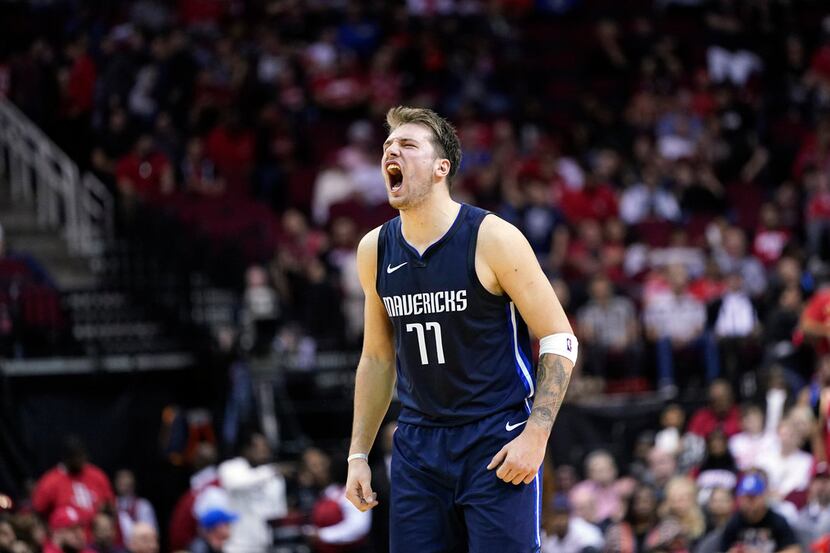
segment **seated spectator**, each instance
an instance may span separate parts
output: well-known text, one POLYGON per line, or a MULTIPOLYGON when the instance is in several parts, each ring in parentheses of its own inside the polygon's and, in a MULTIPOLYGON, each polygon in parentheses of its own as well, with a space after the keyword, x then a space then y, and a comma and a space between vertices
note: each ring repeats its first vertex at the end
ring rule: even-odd
POLYGON ((157 529, 158 525, 154 509, 152 505, 147 499, 136 496, 135 476, 131 470, 123 469, 116 473, 114 482, 116 495, 116 504, 121 535, 124 542, 128 542, 130 537, 133 525, 138 522, 144 522, 157 529))
POLYGON ((215 465, 217 454, 214 444, 207 442, 197 444, 193 459, 193 474, 190 478, 190 487, 177 501, 170 516, 169 531, 169 550, 176 551, 186 549, 197 536, 197 521, 193 512, 194 503, 201 492, 210 487, 217 487, 219 483, 215 465))
POLYGON ((774 266, 782 256, 784 250, 791 238, 791 232, 780 224, 780 218, 776 207, 771 203, 766 203, 761 207, 760 216, 760 226, 755 232, 752 249, 753 255, 768 269, 774 266))
POLYGON ((771 455, 757 460, 757 465, 768 473, 769 492, 774 499, 792 499, 796 506, 803 505, 803 500, 808 488, 813 464, 813 460, 811 455, 799 449, 803 438, 791 421, 785 419, 778 426, 779 449, 771 455))
POLYGON ((809 551, 812 544, 821 537, 830 534, 830 469, 826 463, 816 463, 813 477, 810 485, 807 504, 801 509, 794 529, 804 551, 809 551))
POLYGON ((727 288, 724 295, 710 304, 709 309, 712 328, 723 362, 724 375, 736 386, 744 372, 741 368, 746 366, 748 362, 755 366, 750 360, 756 358, 757 342, 756 338, 759 332, 757 312, 750 297, 744 292, 743 279, 740 273, 730 273, 726 279, 727 288))
POLYGON ((611 525, 605 532, 605 546, 603 551, 610 553, 638 553, 646 550, 645 543, 647 537, 657 525, 659 520, 657 511, 658 507, 657 494, 652 486, 641 483, 636 486, 627 503, 624 516, 621 521, 611 525))
POLYGON ((124 201, 129 205, 140 199, 144 201, 153 201, 174 191, 174 176, 170 162, 164 154, 155 149, 152 136, 145 134, 139 137, 130 153, 118 160, 115 171, 117 187, 124 201))
POLYGON ((642 222, 653 220, 676 221, 680 218, 680 210, 676 198, 672 193, 661 186, 660 175, 655 165, 646 165, 642 170, 640 182, 633 184, 624 191, 620 199, 620 217, 627 225, 635 225, 642 222))
POLYGON ((764 320, 763 329, 763 339, 765 360, 773 362, 786 362, 795 352, 795 347, 793 343, 793 336, 799 324, 799 317, 803 308, 803 299, 800 287, 796 286, 791 286, 782 290, 774 306, 768 312, 764 320))
MULTIPOLYGON (((92 524, 92 541, 89 547, 97 553, 126 553, 125 549, 117 544, 118 535, 113 517, 103 511, 95 515, 92 524)), ((122 540, 126 542, 129 540, 122 535, 122 540)))
POLYGON ((205 140, 205 152, 215 166, 218 173, 224 180, 227 193, 236 196, 248 197, 250 191, 249 179, 252 172, 255 155, 255 137, 252 130, 243 126, 239 114, 234 111, 228 111, 221 125, 215 127, 207 136, 205 140))
POLYGON ((830 286, 824 285, 809 299, 802 312, 798 328, 806 340, 810 342, 818 355, 830 353, 830 318, 830 286))
POLYGON ((243 441, 240 456, 220 464, 218 470, 220 484, 230 496, 230 508, 237 514, 239 519, 231 528, 231 536, 224 548, 227 553, 239 553, 266 552, 271 543, 271 535, 268 522, 285 516, 287 512, 284 478, 275 465, 271 464, 271 450, 264 436, 254 432, 243 441))
POLYGON ((133 526, 130 538, 127 542, 127 548, 130 553, 159 553, 158 531, 152 526, 144 522, 137 522, 133 526))
POLYGON ((542 536, 541 553, 581 553, 598 552, 602 550, 604 543, 603 535, 598 527, 577 517, 572 515, 569 503, 565 496, 558 496, 553 502, 550 509, 545 515, 542 524, 542 536))
POLYGON ((661 430, 657 432, 653 446, 676 456, 680 470, 684 472, 698 464, 704 455, 705 445, 703 438, 693 433, 684 430, 686 421, 686 413, 679 404, 673 403, 666 406, 663 410, 660 417, 661 430))
POLYGON ((665 501, 658 511, 664 518, 672 518, 679 523, 684 537, 687 543, 694 544, 705 533, 705 520, 702 512, 697 503, 698 490, 693 480, 685 476, 675 476, 665 485, 665 501))
POLYGON ((715 488, 711 492, 705 506, 705 514, 707 518, 707 532, 698 542, 694 550, 697 553, 718 553, 724 529, 734 513, 735 509, 735 500, 733 496, 732 489, 726 488, 715 488))
POLYGON ((49 518, 55 510, 65 507, 73 507, 74 511, 61 511, 64 522, 78 514, 80 523, 84 528, 89 528, 94 514, 104 507, 114 505, 114 494, 108 478, 98 467, 88 462, 86 448, 77 436, 69 436, 64 439, 62 463, 45 473, 38 481, 33 492, 32 500, 34 509, 44 517, 49 518))
POLYGON ((721 428, 728 438, 740 432, 740 411, 734 400, 733 390, 726 380, 716 380, 709 385, 708 394, 708 405, 700 408, 694 412, 688 426, 689 431, 699 436, 704 437, 717 428, 721 428))
POLYGON ((231 510, 226 496, 217 495, 216 500, 203 504, 198 517, 198 536, 190 545, 188 551, 192 553, 223 553, 225 546, 231 535, 231 525, 238 520, 238 516, 231 510), (224 496, 224 500, 218 499, 224 496))
POLYGON ((590 490, 596 499, 596 520, 601 522, 608 520, 618 520, 622 513, 622 506, 620 492, 616 486, 617 480, 617 468, 613 458, 606 450, 596 450, 589 454, 584 461, 586 479, 575 486, 571 494, 579 494, 584 490, 590 490))
POLYGON ((531 179, 523 185, 526 202, 520 213, 519 227, 527 238, 542 268, 555 268, 560 266, 564 257, 567 243, 567 231, 564 216, 559 209, 555 207, 549 187, 539 179, 531 179))
POLYGON ((648 458, 649 467, 646 476, 646 482, 657 490, 659 499, 663 499, 665 487, 672 478, 679 474, 678 469, 678 459, 675 453, 667 451, 656 446, 651 449, 648 458))
POLYGON ((187 192, 202 196, 210 197, 223 195, 225 189, 224 180, 218 175, 215 164, 208 158, 204 151, 204 145, 200 137, 193 137, 188 141, 185 156, 180 165, 182 184, 182 189, 187 192))
MULTIPOLYGON (((49 517, 49 525, 50 535, 43 547, 43 553, 65 553, 69 551, 81 553, 92 553, 86 546, 86 535, 83 514, 80 510, 70 505, 64 505, 54 509, 49 517)), ((140 551, 132 553, 146 553, 140 551)))
POLYGON ((703 460, 696 470, 696 483, 700 491, 699 503, 704 503, 713 489, 720 488, 733 489, 737 483, 738 470, 735 461, 728 448, 728 443, 725 435, 721 429, 716 429, 709 434, 706 439, 706 452, 703 460))
POLYGON ((725 526, 718 551, 724 552, 731 551, 735 548, 750 548, 760 551, 771 551, 789 553, 799 553, 800 549, 792 529, 786 519, 771 510, 769 504, 766 484, 760 475, 752 473, 743 477, 736 490, 738 510, 725 526))
MULTIPOLYGON (((675 357, 677 353, 693 351, 700 353, 706 369, 706 380, 711 381, 719 372, 716 347, 712 339, 705 331, 705 307, 689 293, 687 287, 688 282, 686 270, 682 266, 674 265, 669 268, 669 281, 671 288, 669 292, 657 295, 645 307, 644 318, 647 336, 655 344, 658 368, 658 388, 671 395, 676 393, 675 357)), ((689 380, 692 375, 688 374, 684 380, 689 380)))
POLYGON ((828 240, 828 231, 830 231, 830 180, 825 171, 812 167, 804 173, 804 186, 809 194, 806 212, 806 226, 808 253, 813 256, 823 260, 830 258, 830 251, 827 244, 828 240))
MULTIPOLYGON (((779 442, 777 434, 777 426, 780 419, 780 411, 776 420, 775 416, 766 415, 766 425, 763 410, 758 405, 748 404, 741 407, 741 431, 729 438, 729 449, 735 460, 738 469, 742 471, 752 468, 758 460, 771 455, 779 449, 779 442)), ((768 401, 768 410, 770 406, 768 401)), ((783 402, 780 407, 783 408, 783 402)))
POLYGON ((740 273, 743 279, 743 287, 746 293, 754 298, 762 294, 766 288, 766 275, 763 267, 759 261, 747 252, 745 233, 738 227, 728 227, 724 233, 722 245, 715 249, 715 258, 724 274, 740 273))
POLYGON ((614 191, 609 185, 599 181, 596 175, 589 175, 580 189, 565 188, 562 196, 561 207, 568 221, 578 224, 587 219, 602 220, 617 215, 618 208, 616 195, 614 191))
MULTIPOLYGON (((609 364, 621 365, 628 372, 634 373, 639 368, 641 351, 639 337, 639 326, 634 305, 627 297, 615 295, 611 283, 605 276, 597 276, 591 282, 589 290, 591 300, 578 311, 579 337, 586 343, 586 350, 589 355, 585 365, 589 373, 598 376, 607 377, 609 364)), ((625 374, 621 376, 635 376, 638 374, 625 374)))

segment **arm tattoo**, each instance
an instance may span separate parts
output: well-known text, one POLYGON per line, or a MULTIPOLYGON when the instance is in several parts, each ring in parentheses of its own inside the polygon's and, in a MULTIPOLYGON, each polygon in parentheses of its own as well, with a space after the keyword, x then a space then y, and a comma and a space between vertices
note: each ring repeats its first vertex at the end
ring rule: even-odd
POLYGON ((562 356, 548 353, 540 357, 537 370, 537 388, 532 410, 529 418, 530 422, 549 431, 552 427, 565 396, 572 370, 564 365, 562 356))

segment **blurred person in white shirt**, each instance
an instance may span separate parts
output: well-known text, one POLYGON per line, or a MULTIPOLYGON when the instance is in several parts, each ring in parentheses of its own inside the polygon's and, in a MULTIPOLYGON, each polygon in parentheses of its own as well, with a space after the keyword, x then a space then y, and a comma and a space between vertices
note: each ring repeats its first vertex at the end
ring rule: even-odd
POLYGON ((238 519, 231 529, 231 535, 223 550, 227 553, 265 553, 273 541, 268 521, 284 517, 287 513, 286 490, 284 479, 276 466, 271 463, 271 450, 264 436, 258 433, 253 433, 242 443, 241 456, 224 462, 218 468, 219 482, 230 498, 230 508, 238 515, 238 519))
POLYGON ((573 514, 566 496, 560 495, 554 499, 549 511, 545 516, 543 522, 543 533, 541 547, 541 553, 586 553, 590 551, 601 551, 604 544, 603 534, 597 526, 573 514))

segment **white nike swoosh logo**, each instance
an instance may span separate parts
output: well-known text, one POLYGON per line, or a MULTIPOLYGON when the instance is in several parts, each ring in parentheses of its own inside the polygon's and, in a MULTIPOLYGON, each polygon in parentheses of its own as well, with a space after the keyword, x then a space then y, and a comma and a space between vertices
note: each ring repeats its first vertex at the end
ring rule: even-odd
POLYGON ((514 430, 520 426, 526 424, 527 420, 514 424, 511 425, 509 421, 506 423, 505 430, 509 432, 514 430))
POLYGON ((408 263, 409 262, 404 262, 394 267, 392 267, 390 263, 387 267, 387 273, 390 274, 394 272, 408 263))

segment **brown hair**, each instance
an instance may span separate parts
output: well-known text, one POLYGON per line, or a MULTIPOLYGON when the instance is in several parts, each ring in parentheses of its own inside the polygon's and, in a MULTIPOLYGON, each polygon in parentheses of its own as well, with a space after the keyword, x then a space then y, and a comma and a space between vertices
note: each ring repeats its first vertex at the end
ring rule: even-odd
POLYGON ((450 168, 447 178, 448 186, 460 165, 462 155, 460 141, 452 124, 432 110, 425 108, 418 108, 398 106, 388 110, 386 117, 387 126, 390 133, 402 125, 409 123, 419 124, 425 126, 431 130, 433 135, 432 143, 439 157, 450 160, 450 168))

